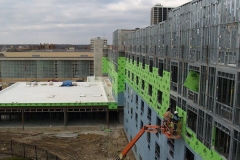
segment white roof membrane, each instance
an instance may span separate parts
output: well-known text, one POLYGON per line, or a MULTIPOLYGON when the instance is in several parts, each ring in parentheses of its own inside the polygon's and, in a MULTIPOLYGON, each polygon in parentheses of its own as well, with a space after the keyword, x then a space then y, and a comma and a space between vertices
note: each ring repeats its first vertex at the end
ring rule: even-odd
POLYGON ((61 87, 62 82, 17 82, 11 86, 1 91, 0 92, 0 103, 82 103, 92 103, 96 102, 100 103, 104 102, 108 102, 108 98, 103 85, 103 82, 73 82, 77 86, 61 87))

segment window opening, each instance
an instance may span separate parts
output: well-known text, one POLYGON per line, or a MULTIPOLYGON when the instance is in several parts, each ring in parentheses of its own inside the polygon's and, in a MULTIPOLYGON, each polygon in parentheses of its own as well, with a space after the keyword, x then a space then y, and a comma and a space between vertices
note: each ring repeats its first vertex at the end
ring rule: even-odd
POLYGON ((197 125, 196 126, 197 120, 197 114, 192 111, 188 109, 187 116, 187 124, 190 129, 194 132, 196 133, 196 129, 197 125))
POLYGON ((199 110, 198 115, 198 128, 197 135, 198 141, 199 139, 202 143, 204 138, 203 132, 204 130, 204 112, 201 110, 199 110))
POLYGON ((136 100, 135 100, 137 107, 138 105, 138 95, 136 95, 136 100))
POLYGON ((182 99, 182 108, 185 112, 186 111, 187 105, 186 101, 182 99))
POLYGON ((133 102, 133 90, 131 88, 130 92, 131 96, 131 102, 133 102))
POLYGON ((158 103, 162 104, 162 93, 159 89, 158 92, 157 97, 158 103))
POLYGON ((147 132, 147 138, 148 148, 150 151, 150 145, 151 137, 151 133, 149 132, 147 132))
POLYGON ((137 56, 137 66, 139 66, 139 56, 137 56))
POLYGON ((173 159, 174 157, 174 141, 175 143, 174 139, 169 139, 168 138, 167 143, 169 147, 169 153, 173 159))
POLYGON ((134 55, 132 55, 132 64, 134 64, 134 55))
POLYGON ((173 66, 172 64, 171 69, 171 81, 175 83, 178 83, 178 67, 177 66, 173 66))
POLYGON ((141 121, 140 124, 140 128, 144 127, 143 126, 143 121, 141 121))
POLYGON ((175 65, 171 65, 171 90, 176 91, 177 91, 178 76, 178 66, 177 65, 179 64, 175 63, 177 64, 173 63, 171 63, 175 65))
POLYGON ((141 57, 143 58, 142 61, 142 68, 145 69, 145 56, 141 57))
POLYGON ((149 121, 151 122, 151 112, 152 112, 150 108, 148 108, 148 116, 147 116, 149 121))
POLYGON ((175 100, 172 98, 170 98, 170 108, 172 113, 174 113, 175 110, 176 112, 176 100, 175 100))
POLYGON ((145 88, 145 84, 143 79, 142 81, 142 90, 146 89, 145 88))
POLYGON ((163 76, 163 70, 164 66, 163 68, 164 65, 162 60, 159 60, 158 67, 158 72, 159 76, 163 76))
POLYGON ((207 94, 208 92, 207 104, 206 108, 209 110, 213 112, 214 104, 215 98, 216 100, 215 93, 215 82, 216 72, 216 68, 210 67, 209 68, 208 83, 208 90, 207 94))
POLYGON ((226 158, 228 158, 230 145, 230 136, 218 128, 216 127, 215 147, 215 151, 216 150, 222 155, 226 158))
POLYGON ((194 160, 194 154, 186 147, 185 146, 186 150, 185 155, 185 160, 194 160))
POLYGON ((205 121, 206 119, 205 126, 205 130, 204 141, 203 141, 205 146, 207 146, 210 150, 211 148, 211 144, 212 144, 211 142, 212 136, 213 135, 208 133, 212 133, 212 119, 213 119, 211 115, 206 114, 206 116, 205 121))
POLYGON ((145 102, 141 101, 141 115, 143 115, 144 111, 144 103, 145 102))
POLYGON ((135 115, 136 127, 138 127, 138 114, 136 112, 135 115))
POLYGON ((151 97, 152 95, 152 85, 149 84, 148 91, 148 93, 151 97))
POLYGON ((155 143, 155 160, 159 160, 160 158, 160 147, 156 141, 155 143))
MULTIPOLYGON (((238 97, 237 100, 235 107, 236 107, 235 112, 235 119, 234 120, 235 124, 240 125, 240 115, 239 117, 240 113, 240 100, 238 97)), ((238 79, 237 77, 238 81, 237 84, 238 88, 237 91, 237 95, 239 98, 240 92, 240 73, 238 73, 238 79)))
MULTIPOLYGON (((218 84, 217 89, 217 95, 216 110, 216 114, 230 121, 232 120, 232 113, 234 94, 234 80, 221 77, 219 76, 222 76, 219 72, 218 82, 216 83, 218 84)), ((234 77, 232 74, 233 77, 230 77, 231 75, 231 74, 226 74, 222 73, 223 74, 224 74, 223 76, 227 76, 228 75, 229 77, 229 78, 233 78, 234 77)))
POLYGON ((226 79, 227 78, 218 77, 218 88, 217 93, 218 101, 231 107, 232 107, 234 95, 234 80, 226 79))
MULTIPOLYGON (((156 120, 156 125, 159 126, 161 126, 161 120, 158 116, 156 120)), ((157 138, 159 135, 160 133, 161 135, 161 131, 159 130, 156 134, 157 138)))
POLYGON ((233 152, 233 159, 236 160, 240 159, 240 132, 234 131, 234 135, 233 150, 232 154, 233 152))
POLYGON ((131 113, 130 111, 131 115, 131 119, 133 115, 133 108, 131 106, 131 113))
POLYGON ((153 72, 153 59, 150 59, 149 71, 152 72, 153 72))
POLYGON ((157 46, 155 45, 154 53, 156 56, 157 50, 157 46))

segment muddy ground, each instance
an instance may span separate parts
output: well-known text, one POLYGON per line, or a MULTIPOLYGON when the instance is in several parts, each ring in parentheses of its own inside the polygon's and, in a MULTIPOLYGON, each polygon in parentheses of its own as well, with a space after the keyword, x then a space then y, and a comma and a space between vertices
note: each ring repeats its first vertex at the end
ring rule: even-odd
MULTIPOLYGON (((122 150, 128 143, 126 138, 122 127, 113 127, 109 128, 103 127, 77 127, 79 128, 51 129, 30 129, 23 131, 21 129, 15 130, 0 130, 0 141, 8 141, 13 140, 24 143, 29 144, 36 145, 36 146, 47 150, 52 153, 56 155, 63 160, 115 160, 122 150)), ((131 160, 135 159, 132 152, 130 152, 125 159, 131 160)), ((4 147, 0 146, 0 150, 4 147)))

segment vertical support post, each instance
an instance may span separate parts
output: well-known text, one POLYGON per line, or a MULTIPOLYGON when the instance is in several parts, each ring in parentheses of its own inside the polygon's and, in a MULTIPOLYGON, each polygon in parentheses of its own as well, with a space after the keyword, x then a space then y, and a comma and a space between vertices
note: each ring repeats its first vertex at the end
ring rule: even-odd
POLYGON ((118 120, 119 124, 123 124, 123 120, 124 122, 123 117, 123 110, 119 110, 118 113, 118 120))
MULTIPOLYGON (((229 142, 230 140, 229 145, 229 152, 228 159, 233 159, 234 150, 233 146, 234 142, 234 140, 235 139, 231 138, 230 138, 229 142), (231 144, 232 144, 232 145, 231 146, 231 144)), ((234 132, 230 132, 230 135, 227 136, 234 137, 234 132)), ((236 149, 236 151, 237 151, 237 150, 236 149)))
POLYGON ((35 159, 37 160, 38 159, 37 156, 37 149, 35 145, 35 159))
POLYGON ((109 109, 107 107, 106 114, 106 121, 108 127, 109 124, 109 109))
POLYGON ((25 154, 26 156, 25 149, 25 144, 23 142, 23 151, 24 151, 23 155, 24 153, 23 157, 26 158, 25 154))
POLYGON ((64 125, 66 128, 68 121, 68 113, 66 108, 64 108, 64 125))
POLYGON ((217 127, 213 126, 212 137, 212 146, 216 147, 215 146, 215 145, 216 141, 215 143, 216 137, 216 128, 217 127))
POLYGON ((13 157, 13 141, 11 139, 11 154, 13 157))
MULTIPOLYGON (((232 118, 232 123, 234 123, 236 121, 238 124, 237 120, 237 116, 238 117, 236 113, 237 113, 238 100, 237 96, 234 96, 233 99, 233 104, 232 105, 236 107, 233 107, 232 118)), ((240 90, 239 85, 239 81, 238 81, 240 77, 240 74, 235 74, 235 78, 234 91, 233 95, 237 95, 238 94, 238 90, 240 90)))
POLYGON ((48 160, 48 151, 46 149, 46 160, 48 160))
POLYGON ((22 109, 22 125, 24 131, 24 109, 22 109))

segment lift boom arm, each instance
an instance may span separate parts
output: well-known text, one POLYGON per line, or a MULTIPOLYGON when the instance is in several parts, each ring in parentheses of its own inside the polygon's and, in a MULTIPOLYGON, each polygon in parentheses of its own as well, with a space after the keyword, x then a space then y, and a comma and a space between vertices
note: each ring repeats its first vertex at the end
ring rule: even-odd
POLYGON ((122 151, 121 153, 116 160, 122 160, 126 155, 129 151, 134 145, 142 135, 146 132, 157 133, 160 128, 161 128, 160 126, 150 125, 146 125, 142 127, 142 128, 130 143, 128 144, 127 145, 122 151))

